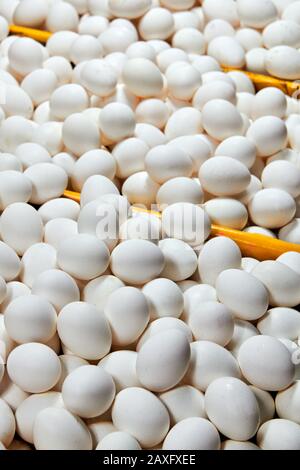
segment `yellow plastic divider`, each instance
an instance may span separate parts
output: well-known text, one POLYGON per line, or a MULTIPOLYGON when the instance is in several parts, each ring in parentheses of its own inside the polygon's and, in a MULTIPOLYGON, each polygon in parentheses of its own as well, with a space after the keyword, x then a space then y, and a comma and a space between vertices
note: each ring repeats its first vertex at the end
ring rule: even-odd
MULTIPOLYGON (((220 226, 213 224, 211 233, 213 237, 220 236, 224 236, 229 238, 236 242, 244 256, 256 258, 256 259, 261 261, 266 260, 274 260, 284 253, 292 251, 300 253, 300 245, 287 242, 258 234, 249 233, 240 231, 225 227, 220 226)), ((77 202, 80 202, 80 193, 66 190, 64 196, 77 202)), ((143 209, 139 207, 132 206, 132 211, 137 212, 148 213, 161 218, 161 213, 156 211, 151 211, 143 209)))
POLYGON ((35 29, 25 27, 16 25, 10 25, 10 33, 13 34, 21 36, 28 37, 40 42, 45 43, 46 43, 51 36, 52 34, 51 32, 35 29))

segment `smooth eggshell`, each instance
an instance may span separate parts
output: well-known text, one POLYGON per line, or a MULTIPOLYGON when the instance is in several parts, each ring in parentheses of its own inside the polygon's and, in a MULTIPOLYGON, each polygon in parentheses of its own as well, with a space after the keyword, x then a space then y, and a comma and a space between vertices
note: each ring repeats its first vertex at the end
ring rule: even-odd
POLYGON ((109 351, 111 346, 111 333, 109 325, 103 313, 94 306, 85 302, 73 302, 65 306, 60 312, 57 323, 58 333, 63 344, 76 355, 85 359, 92 360, 100 359, 106 355, 109 351))
POLYGON ((224 348, 214 343, 207 341, 198 341, 191 344, 191 352, 192 352, 189 369, 184 379, 185 382, 203 391, 205 391, 210 384, 216 379, 223 377, 231 377, 240 378, 240 371, 237 362, 230 352, 224 348))
POLYGON ((137 352, 128 350, 121 350, 112 352, 107 355, 98 363, 98 367, 102 367, 105 371, 109 373, 113 379, 115 384, 117 393, 122 390, 131 387, 137 387, 141 386, 137 376, 136 369, 137 352))
POLYGON ((25 343, 36 342, 47 343, 54 335, 56 331, 56 324, 57 316, 54 307, 44 299, 33 295, 24 295, 13 300, 6 309, 4 319, 6 329, 10 337, 19 344, 25 343))
POLYGON ((168 410, 171 420, 171 425, 176 424, 187 418, 198 417, 202 418, 206 418, 206 415, 204 403, 204 394, 195 388, 191 386, 187 385, 181 385, 171 390, 164 392, 159 395, 160 400, 162 401, 168 410))
POLYGON ((240 348, 238 355, 238 359, 241 370, 245 378, 252 384, 261 389, 271 391, 277 391, 282 390, 290 385, 294 380, 295 367, 291 360, 291 355, 287 348, 277 339, 270 336, 258 335, 245 341, 240 348))
POLYGON ((204 162, 199 171, 199 177, 202 187, 208 192, 217 196, 230 196, 241 193, 243 191, 247 188, 250 182, 250 173, 245 165, 230 157, 220 156, 216 156, 204 162))
POLYGON ((277 261, 265 261, 260 263, 257 267, 255 267, 251 274, 259 279, 265 286, 269 292, 270 300, 270 305, 274 307, 294 307, 298 305, 300 301, 300 296, 299 292, 300 284, 300 275, 287 266, 277 261))
POLYGON ((156 246, 151 242, 143 240, 128 240, 118 245, 113 251, 111 257, 111 267, 113 274, 120 278, 122 281, 137 285, 141 285, 159 276, 164 266, 164 257, 161 249, 156 246))
POLYGON ((66 378, 62 387, 62 398, 67 409, 78 416, 85 418, 90 418, 98 416, 108 410, 114 399, 115 393, 115 385, 111 376, 104 369, 91 365, 84 365, 71 372, 66 378))
POLYGON ((261 317, 266 313, 269 303, 269 297, 267 289, 259 279, 253 275, 237 269, 230 269, 222 272, 218 277, 216 283, 217 296, 221 302, 231 310, 236 317, 245 320, 254 321, 261 317))
POLYGON ((248 206, 250 215, 253 222, 258 225, 265 228, 272 229, 280 228, 288 224, 294 218, 296 211, 296 204, 292 196, 286 191, 282 189, 272 188, 264 189, 257 192, 250 201, 248 206))
POLYGON ((191 355, 189 342, 184 334, 176 330, 170 330, 158 334, 147 340, 138 352, 137 361, 137 375, 141 383, 148 389, 155 392, 162 392, 171 388, 178 384, 185 374, 189 365, 190 355, 191 355))
POLYGON ((16 411, 16 419, 17 429, 18 435, 28 443, 33 444, 33 430, 34 422, 39 412, 48 407, 54 408, 63 408, 64 406, 61 394, 62 393, 50 391, 49 392, 38 394, 34 394, 27 397, 18 407, 16 411))
POLYGON ((47 391, 54 387, 60 377, 61 371, 61 366, 58 358, 51 348, 41 343, 27 343, 16 347, 9 355, 7 361, 7 370, 11 380, 19 386, 23 390, 32 393, 38 393, 47 391))
POLYGON ((187 418, 178 423, 170 430, 165 439, 163 445, 163 450, 207 450, 219 450, 220 446, 220 437, 218 432, 214 425, 206 419, 194 417, 187 418))
POLYGON ((64 409, 54 408, 46 408, 39 413, 34 424, 33 435, 34 445, 36 449, 43 450, 92 450, 92 440, 91 435, 87 427, 82 420, 64 409))
POLYGON ((125 346, 135 342, 143 332, 148 323, 150 315, 146 296, 136 288, 130 287, 129 286, 120 288, 110 294, 104 307, 104 312, 111 328, 112 334, 112 345, 125 346))
POLYGON ((66 272, 76 278, 83 280, 90 280, 99 276, 106 270, 109 264, 109 253, 108 249, 103 241, 99 240, 94 236, 86 234, 79 234, 62 242, 59 247, 57 257, 58 266, 66 272))
POLYGON ((230 377, 224 377, 216 380, 211 383, 206 391, 205 400, 206 411, 210 420, 222 434, 231 439, 243 441, 247 441, 255 435, 259 425, 259 408, 254 394, 248 386, 240 380, 230 377))
POLYGON ((15 250, 18 255, 23 255, 25 252, 32 244, 41 242, 43 235, 43 226, 41 217, 33 207, 25 203, 13 203, 3 211, 0 221, 0 227, 2 240, 15 250))
POLYGON ((128 432, 137 439, 140 444, 145 448, 150 448, 160 443, 166 435, 169 429, 170 418, 166 408, 160 400, 152 393, 144 389, 136 387, 132 387, 122 391, 116 396, 112 411, 112 417, 113 423, 119 430, 128 432))
POLYGON ((283 419, 275 419, 267 422, 262 425, 258 432, 257 437, 257 442, 260 447, 264 450, 300 450, 300 426, 297 424, 295 422, 283 419))

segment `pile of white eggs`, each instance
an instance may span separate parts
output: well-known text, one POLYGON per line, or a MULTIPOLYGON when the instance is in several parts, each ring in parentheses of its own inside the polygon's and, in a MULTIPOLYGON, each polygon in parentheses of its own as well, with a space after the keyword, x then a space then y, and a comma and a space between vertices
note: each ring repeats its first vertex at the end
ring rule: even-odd
POLYGON ((210 238, 212 223, 300 244, 300 107, 296 98, 287 97, 279 89, 269 88, 256 93, 252 82, 240 71, 223 73, 222 65, 270 73, 281 78, 300 79, 300 1, 284 0, 74 0, 0 0, 0 228, 0 449, 136 450, 143 449, 218 450, 300 449, 300 254, 291 252, 265 262, 243 257, 238 246, 227 237, 210 238), (10 22, 30 27, 49 29, 53 34, 45 46, 31 39, 8 36, 10 22), (66 189, 81 192, 80 203, 61 197, 66 189), (162 216, 132 210, 132 205, 161 211, 162 216))

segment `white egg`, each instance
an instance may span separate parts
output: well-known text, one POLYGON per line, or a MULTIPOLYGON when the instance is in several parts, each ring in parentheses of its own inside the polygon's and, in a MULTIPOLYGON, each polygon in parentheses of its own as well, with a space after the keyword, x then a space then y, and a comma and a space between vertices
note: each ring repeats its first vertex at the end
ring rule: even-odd
POLYGON ((299 243, 300 237, 300 220, 297 218, 290 223, 284 227, 279 231, 279 239, 293 243, 299 243))
POLYGON ((216 156, 204 162, 199 171, 199 177, 201 184, 206 191, 217 196, 229 196, 238 194, 246 189, 250 182, 250 173, 245 165, 230 157, 220 156, 216 156))
POLYGON ((68 238, 72 237, 78 234, 78 229, 77 222, 69 218, 60 218, 55 218, 46 223, 44 230, 44 242, 52 246, 57 250, 61 242, 68 238))
POLYGON ((279 338, 284 338, 289 339, 293 341, 297 339, 300 334, 300 315, 298 311, 294 309, 281 307, 282 308, 279 307, 268 310, 267 314, 258 322, 257 327, 262 334, 272 336, 279 338))
POLYGON ((204 106, 202 116, 203 127, 210 136, 218 140, 224 140, 235 135, 242 135, 243 131, 243 122, 240 114, 234 105, 224 100, 216 99, 210 101, 204 106))
POLYGON ((200 252, 198 262, 200 276, 203 283, 212 285, 214 286, 218 276, 223 270, 230 269, 239 269, 241 265, 241 253, 239 247, 231 240, 225 237, 218 237, 206 242, 200 252))
POLYGON ((32 194, 29 201, 35 204, 43 204, 50 200, 61 196, 66 188, 68 183, 68 178, 66 172, 61 168, 51 163, 39 163, 29 167, 23 174, 32 182, 32 194))
POLYGON ((183 420, 178 423, 170 430, 165 439, 163 445, 163 450, 188 450, 219 450, 220 446, 220 436, 215 426, 207 420, 202 418, 192 417, 183 420))
POLYGON ((61 368, 59 360, 56 354, 46 345, 39 343, 27 343, 16 347, 9 355, 7 361, 7 371, 12 381, 23 390, 32 393, 37 393, 44 392, 51 389, 58 382, 61 372, 61 368))
POLYGON ((145 169, 144 160, 149 148, 143 140, 133 137, 120 141, 113 149, 112 154, 116 162, 116 176, 122 178, 126 178, 132 175, 145 169))
POLYGON ((254 223, 262 227, 270 229, 277 229, 286 225, 291 222, 296 212, 296 205, 292 196, 285 190, 274 188, 267 188, 269 189, 264 189, 257 192, 250 201, 248 207, 251 218, 254 223))
POLYGON ((283 419, 273 419, 263 424, 259 430, 257 436, 257 441, 259 446, 264 450, 300 450, 300 426, 297 424, 295 422, 283 419))
POLYGON ((203 209, 193 204, 187 203, 175 203, 165 209, 162 215, 162 227, 167 236, 184 241, 192 246, 196 246, 204 242, 210 236, 211 225, 209 217, 203 209))
POLYGON ((229 351, 215 343, 207 341, 197 341, 191 344, 191 356, 190 365, 184 380, 184 382, 193 386, 202 391, 206 391, 207 387, 216 379, 224 377, 231 377, 240 378, 240 370, 237 361, 229 351))
POLYGON ((289 193, 293 198, 297 198, 300 194, 300 169, 293 164, 287 161, 281 160, 271 162, 271 163, 266 166, 262 174, 262 183, 265 188, 276 188, 281 189, 289 193))
POLYGON ((111 269, 113 273, 123 281, 135 285, 141 285, 146 283, 159 276, 164 267, 164 256, 160 248, 159 248, 149 241, 143 240, 128 240, 118 245, 113 251, 111 257, 111 269))
POLYGON ((257 266, 252 272, 252 274, 263 282, 269 292, 270 298, 270 305, 277 307, 295 307, 299 302, 299 298, 298 291, 300 279, 300 275, 282 263, 275 261, 264 261, 257 266))
POLYGON ((119 351, 115 351, 110 353, 100 360, 98 366, 102 368, 110 374, 115 382, 116 388, 117 393, 122 390, 131 387, 138 387, 141 385, 139 381, 137 376, 136 369, 137 353, 135 351, 125 350, 121 350, 119 351))
POLYGON ((207 83, 199 87, 193 96, 193 100, 192 102, 194 107, 200 110, 202 110, 205 105, 210 101, 214 99, 222 99, 231 102, 232 104, 236 104, 236 92, 234 88, 228 83, 224 81, 216 81, 211 82, 207 83))
POLYGON ((46 21, 46 27, 50 32, 54 33, 61 30, 66 31, 76 31, 78 27, 79 18, 76 10, 72 4, 65 2, 55 2, 50 5, 46 21))
POLYGON ((145 98, 149 98, 157 96, 162 92, 163 86, 163 79, 160 71, 156 65, 148 59, 140 58, 130 59, 125 63, 122 74, 123 81, 126 86, 134 95, 145 98))
POLYGON ((229 198, 215 198, 205 203, 205 210, 208 215, 213 223, 223 226, 238 230, 242 230, 246 226, 248 219, 248 213, 246 208, 244 204, 237 200, 229 198))
POLYGON ((245 320, 253 321, 259 319, 266 313, 269 303, 269 297, 268 292, 263 283, 253 275, 237 269, 229 269, 222 272, 218 277, 216 283, 217 296, 221 302, 233 312, 236 317, 245 320))
POLYGON ((139 351, 144 344, 151 338, 159 333, 171 330, 178 330, 183 333, 186 337, 190 344, 193 340, 192 333, 190 327, 185 323, 183 321, 173 317, 164 317, 153 321, 149 323, 149 324, 145 331, 137 343, 136 350, 139 351))
POLYGON ((29 178, 25 175, 18 171, 10 170, 0 172, 0 195, 1 199, 0 208, 3 211, 5 208, 14 203, 24 203, 28 202, 31 197, 32 193, 32 184, 29 178))
POLYGON ((237 12, 241 21, 243 25, 258 29, 264 28, 268 24, 275 20, 278 14, 276 7, 271 0, 263 0, 263 3, 259 0, 237 0, 237 12))
POLYGON ((24 203, 13 203, 3 211, 0 221, 2 240, 17 252, 17 254, 22 255, 32 244, 41 242, 43 234, 43 226, 41 218, 35 209, 29 205, 24 203))
POLYGON ((117 142, 124 139, 124 138, 133 136, 134 131, 135 127, 135 117, 132 109, 128 106, 121 103, 112 103, 105 106, 102 110, 99 118, 100 128, 104 135, 110 140, 114 142, 117 142))
POLYGON ((183 62, 189 63, 189 59, 187 53, 182 50, 183 49, 172 47, 167 47, 157 53, 157 64, 162 73, 165 73, 169 66, 174 63, 178 62, 182 63, 183 62))
POLYGON ((15 433, 16 427, 15 418, 13 413, 11 409, 6 402, 2 399, 0 399, 0 411, 1 415, 0 434, 1 443, 5 446, 8 447, 13 440, 15 433))
POLYGON ((70 58, 72 63, 76 65, 85 61, 89 61, 90 60, 99 58, 102 54, 102 49, 101 42, 93 36, 89 35, 82 34, 77 37, 72 44, 70 51, 70 58))
POLYGON ((247 133, 247 137, 254 142, 257 148, 258 156, 267 157, 276 153, 286 147, 287 139, 287 129, 285 124, 282 120, 275 116, 266 116, 258 119, 253 123, 251 125, 247 133))
POLYGON ((164 133, 156 127, 146 123, 137 123, 135 129, 134 136, 144 141, 149 148, 152 148, 158 145, 161 145, 167 143, 167 139, 164 133))
POLYGON ((56 322, 57 316, 54 307, 48 302, 46 300, 33 295, 25 295, 14 299, 8 306, 5 311, 4 323, 9 336, 15 341, 20 344, 34 342, 46 343, 52 338, 56 331, 56 322))
POLYGON ((33 141, 35 128, 33 122, 20 116, 12 116, 5 119, 2 123, 0 127, 0 141, 1 151, 9 153, 14 153, 17 147, 25 142, 29 142, 33 141))
POLYGON ((169 145, 155 147, 148 152, 145 158, 145 166, 146 170, 152 179, 158 183, 161 184, 173 178, 181 176, 191 176, 193 171, 193 163, 190 157, 180 148, 169 145))
POLYGON ((212 152, 211 151, 208 143, 203 139, 201 134, 197 135, 187 135, 178 137, 170 141, 168 145, 175 145, 181 148, 189 155, 193 162, 194 166, 194 171, 197 172, 201 166, 206 160, 212 156, 212 152))
POLYGON ((64 122, 62 129, 62 137, 65 147, 75 155, 79 156, 89 151, 96 149, 100 146, 100 133, 97 124, 92 121, 81 113, 76 113, 68 116, 64 122))
POLYGON ((19 436, 27 442, 33 444, 33 428, 35 419, 39 413, 39 412, 48 407, 63 408, 64 405, 62 399, 61 394, 57 392, 50 391, 45 393, 39 394, 34 394, 23 400, 21 404, 17 408, 15 416, 19 436))
POLYGON ((58 198, 56 199, 52 199, 41 206, 38 211, 41 216, 44 223, 45 224, 51 220, 58 218, 67 218, 76 221, 78 217, 80 211, 80 207, 78 203, 72 200, 65 198, 58 198))
POLYGON ((41 411, 38 415, 34 423, 33 434, 33 439, 35 448, 41 450, 48 450, 52 449, 61 450, 92 450, 92 440, 91 435, 87 427, 83 421, 66 410, 53 407, 48 407, 41 411))
POLYGON ((70 115, 75 113, 79 113, 83 111, 88 108, 89 100, 87 93, 84 88, 77 84, 67 84, 59 87, 54 91, 50 97, 50 110, 54 117, 59 120, 63 120, 70 115))
MULTIPOLYGON (((172 146, 175 138, 176 139, 179 137, 196 135, 201 133, 203 130, 201 113, 197 109, 190 107, 183 106, 182 108, 175 111, 169 118, 166 124, 165 130, 165 134, 168 140, 168 145, 172 146)), ((186 149, 181 146, 180 148, 187 153, 186 149)))
POLYGON ((120 449, 127 450, 142 450, 137 440, 128 433, 122 432, 112 432, 114 433, 107 434, 96 447, 96 450, 122 450, 120 449))
POLYGON ((112 416, 113 424, 121 431, 127 432, 137 439, 143 448, 150 448, 160 443, 164 438, 168 432, 170 419, 167 410, 160 400, 152 393, 144 389, 136 387, 132 387, 122 391, 117 394, 112 411, 112 416))
POLYGON ((144 40, 158 39, 163 40, 169 38, 172 34, 174 30, 174 21, 173 16, 171 12, 165 8, 154 7, 149 10, 141 19, 139 23, 138 29, 141 36, 144 40))
POLYGON ((34 137, 34 142, 44 147, 48 152, 51 156, 55 155, 63 150, 64 144, 62 138, 62 123, 58 122, 50 121, 51 122, 46 122, 37 127, 34 132, 33 139, 34 137))
POLYGON ((191 247, 183 241, 174 239, 164 239, 159 242, 159 246, 164 256, 165 260, 165 265, 160 275, 174 281, 181 281, 190 277, 195 271, 197 267, 197 257, 195 253, 191 247))
POLYGON ((242 450, 251 451, 260 450, 260 448, 251 442, 249 441, 243 441, 245 442, 231 440, 227 440, 222 442, 221 448, 222 450, 237 451, 244 451, 242 450))
POLYGON ((169 180, 162 184, 160 188, 157 193, 156 201, 161 210, 166 206, 179 202, 185 202, 198 205, 204 203, 204 194, 201 186, 198 181, 187 177, 177 177, 169 180))
POLYGON ((297 80, 299 76, 300 68, 300 52, 295 48, 284 45, 280 45, 273 48, 268 51, 265 57, 265 63, 266 71, 270 74, 276 77, 289 80, 297 80))
POLYGON ((240 380, 232 377, 225 377, 214 380, 209 386, 205 395, 205 403, 206 411, 210 420, 222 434, 231 439, 235 439, 241 441, 246 441, 255 435, 259 425, 259 408, 254 394, 250 388, 240 380))
POLYGON ((42 48, 40 47, 39 43, 29 38, 18 38, 13 42, 9 48, 8 53, 9 64, 14 71, 24 77, 35 69, 42 68, 43 56, 42 48))
POLYGON ((106 177, 102 175, 93 175, 88 178, 85 182, 82 188, 80 201, 81 203, 81 207, 83 207, 90 202, 95 200, 105 195, 114 194, 118 195, 119 191, 112 181, 106 177))
POLYGON ((184 376, 188 368, 191 353, 189 343, 184 333, 176 330, 171 330, 159 333, 146 341, 142 346, 138 353, 137 360, 137 375, 139 380, 146 389, 157 392, 162 392, 172 388, 179 383, 184 376))
POLYGON ((114 400, 115 392, 115 385, 113 379, 106 371, 99 367, 92 365, 84 365, 71 372, 66 378, 62 387, 62 398, 67 409, 78 416, 85 418, 90 418, 98 416, 104 413, 110 406, 114 400))
POLYGON ((212 301, 216 303, 217 299, 216 289, 210 285, 204 284, 200 284, 196 283, 196 284, 189 288, 184 291, 184 311, 182 317, 184 321, 188 321, 189 317, 191 314, 194 308, 198 308, 198 306, 204 302, 208 302, 212 301))
POLYGON ((275 410, 275 405, 274 400, 271 394, 271 393, 268 392, 259 388, 252 386, 250 386, 250 388, 254 394, 256 398, 259 407, 260 415, 260 424, 262 424, 270 419, 274 418, 275 410))
POLYGON ((239 364, 244 377, 252 384, 261 389, 271 391, 277 391, 282 390, 290 385, 294 380, 295 367, 291 360, 291 355, 287 348, 277 339, 270 336, 258 335, 245 341, 240 348, 238 355, 239 364))
POLYGON ((65 305, 74 302, 79 301, 79 290, 76 283, 73 278, 66 273, 57 269, 53 269, 45 271, 38 276, 35 281, 32 288, 32 294, 39 296, 49 301, 55 308, 58 313, 65 305))
POLYGON ((224 35, 220 35, 209 42, 207 50, 209 55, 216 59, 218 62, 230 67, 240 69, 245 65, 245 52, 243 48, 240 44, 235 38, 224 35))
POLYGON ((59 85, 63 85, 71 82, 72 74, 72 68, 70 63, 65 57, 57 56, 53 56, 46 60, 43 64, 43 68, 54 72, 56 76, 59 85))
POLYGON ((67 376, 72 372, 78 368, 84 365, 88 365, 87 361, 79 357, 72 354, 64 354, 59 356, 59 358, 61 365, 62 370, 60 378, 53 390, 60 392, 61 392, 62 386, 67 376))
POLYGON ((12 154, 7 153, 3 153, 1 154, 0 167, 0 172, 9 170, 18 171, 22 172, 22 164, 18 157, 12 154))
POLYGON ((227 344, 227 349, 236 357, 241 346, 247 339, 259 334, 259 332, 255 326, 251 323, 247 321, 236 319, 234 322, 234 331, 232 339, 228 345, 227 344))
POLYGON ((104 312, 111 328, 112 334, 112 344, 119 346, 127 346, 136 341, 144 331, 149 321, 149 309, 145 295, 137 289, 132 287, 124 287, 118 289, 110 294, 104 308, 104 312))
POLYGON ((276 397, 276 409, 277 415, 281 418, 285 419, 290 420, 298 424, 300 423, 300 419, 299 398, 300 389, 299 387, 300 383, 298 380, 288 388, 278 393, 276 397))
POLYGON ((233 317, 229 309, 224 305, 220 303, 210 301, 212 302, 204 302, 199 305, 199 308, 195 307, 192 310, 188 319, 188 323, 192 331, 194 337, 196 341, 201 340, 209 341, 224 346, 230 342, 233 336, 234 328, 234 322, 233 317))
POLYGON ((1 104, 2 108, 5 113, 6 117, 15 116, 15 115, 24 117, 24 118, 28 119, 32 118, 33 110, 34 110, 33 105, 32 99, 27 91, 19 87, 7 84, 3 90, 5 94, 5 100, 0 101, 6 101, 1 104))
POLYGON ((222 19, 229 22, 232 26, 237 27, 239 24, 239 18, 238 16, 236 2, 232 0, 221 0, 221 4, 219 0, 204 0, 203 5, 203 12, 205 16, 208 20, 212 20, 218 18, 222 19))
POLYGON ((191 386, 187 385, 181 385, 171 390, 164 392, 159 395, 160 400, 162 401, 168 410, 171 420, 171 426, 188 418, 198 417, 201 418, 206 418, 206 414, 204 404, 204 394, 195 388, 191 386))
POLYGON ((84 87, 91 93, 97 96, 101 97, 105 97, 111 95, 115 90, 117 83, 117 75, 113 68, 109 64, 103 60, 98 59, 94 59, 86 62, 82 67, 80 74, 80 79, 84 87))

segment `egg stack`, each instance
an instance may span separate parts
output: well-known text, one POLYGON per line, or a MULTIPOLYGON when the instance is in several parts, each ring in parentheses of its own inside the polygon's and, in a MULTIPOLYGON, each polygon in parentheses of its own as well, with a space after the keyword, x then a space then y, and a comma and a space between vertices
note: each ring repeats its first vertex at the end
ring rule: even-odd
POLYGON ((256 92, 252 83, 239 69, 225 74, 221 66, 252 70, 291 80, 300 79, 300 2, 277 0, 64 0, 0 0, 0 409, 0 449, 24 450, 133 450, 148 449, 181 450, 300 449, 300 378, 299 359, 300 317, 300 254, 292 252, 265 262, 243 256, 238 246, 227 237, 210 238, 212 223, 300 244, 300 179, 299 102, 273 87, 256 92), (31 39, 7 35, 10 23, 46 29, 53 33, 45 46, 31 39), (66 190, 81 192, 80 203, 62 197, 66 190))

